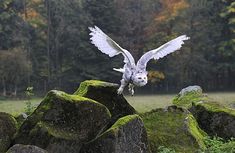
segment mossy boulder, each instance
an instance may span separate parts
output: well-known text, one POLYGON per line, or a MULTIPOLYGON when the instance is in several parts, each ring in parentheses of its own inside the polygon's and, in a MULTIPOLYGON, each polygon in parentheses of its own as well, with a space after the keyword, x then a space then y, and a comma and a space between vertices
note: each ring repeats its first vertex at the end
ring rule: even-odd
POLYGON ((235 137, 235 110, 231 108, 228 108, 219 104, 219 103, 214 100, 206 95, 202 93, 202 89, 198 86, 191 86, 184 89, 182 89, 180 93, 174 98, 173 103, 173 104, 186 108, 191 111, 194 116, 196 119, 201 129, 202 129, 206 132, 211 136, 217 136, 221 137, 225 139, 228 139, 232 137, 235 137))
POLYGON ((100 133, 105 129, 109 122, 111 117, 109 110, 103 105, 93 100, 76 95, 70 95, 60 91, 50 91, 38 107, 24 122, 20 128, 18 133, 15 139, 15 143, 36 145, 50 152, 68 152, 72 153, 74 151, 65 148, 68 148, 79 149, 83 142, 84 143, 90 141, 96 137, 100 133))
POLYGON ((203 102, 198 103, 200 102, 193 103, 192 108, 191 106, 190 110, 194 115, 197 120, 197 121, 201 128, 211 136, 218 136, 222 138, 227 139, 234 137, 235 137, 235 110, 221 105, 216 102, 208 100, 209 101, 203 102))
POLYGON ((108 108, 112 115, 113 122, 114 122, 119 118, 127 115, 131 115, 136 113, 135 109, 129 104, 123 96, 124 95, 118 95, 117 93, 118 85, 116 84, 106 82, 95 80, 88 80, 81 83, 79 88, 78 89, 74 94, 89 98, 99 102, 100 103, 104 105, 108 108))
POLYGON ((185 88, 184 88, 180 91, 179 96, 182 97, 189 93, 191 93, 202 94, 203 91, 201 87, 197 85, 193 85, 195 86, 189 86, 185 88))
POLYGON ((200 86, 189 86, 189 87, 182 89, 179 93, 173 100, 173 104, 178 106, 187 108, 187 109, 191 107, 192 105, 192 103, 201 102, 207 101, 208 97, 202 93, 202 90, 200 86))
POLYGON ((15 145, 9 149, 6 153, 48 153, 47 151, 40 148, 36 146, 28 145, 17 144, 15 145))
POLYGON ((114 125, 105 132, 102 134, 97 138, 83 147, 80 153, 148 153, 149 151, 148 143, 147 139, 147 135, 142 119, 137 115, 129 115, 119 119, 114 125))
POLYGON ((0 153, 5 153, 10 146, 12 142, 13 137, 17 130, 17 123, 14 117, 9 114, 1 112, 0 113, 0 153))
POLYGON ((29 145, 30 144, 43 148, 49 152, 54 153, 77 153, 80 149, 82 145, 82 142, 79 140, 73 140, 64 138, 60 138, 53 136, 43 124, 38 123, 36 127, 31 130, 28 136, 29 140, 28 138, 29 145))
POLYGON ((205 147, 203 140, 206 135, 199 127, 195 119, 191 113, 187 110, 186 109, 175 106, 171 106, 165 109, 157 109, 147 113, 143 114, 142 116, 145 126, 147 129, 148 136, 149 142, 151 149, 152 152, 157 152, 157 151, 160 146, 164 146, 166 147, 175 149, 177 152, 181 152, 190 153, 200 149, 200 148, 204 149, 205 147))

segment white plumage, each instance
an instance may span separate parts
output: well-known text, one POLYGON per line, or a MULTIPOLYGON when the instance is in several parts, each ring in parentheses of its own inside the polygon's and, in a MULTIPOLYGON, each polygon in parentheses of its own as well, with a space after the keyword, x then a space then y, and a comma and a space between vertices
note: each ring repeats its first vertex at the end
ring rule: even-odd
POLYGON ((184 40, 188 40, 190 38, 185 35, 182 35, 168 42, 156 49, 151 50, 147 52, 141 57, 137 63, 137 67, 142 68, 140 69, 145 69, 148 61, 152 59, 153 59, 157 60, 164 57, 169 54, 174 52, 180 49, 184 43, 184 40))
POLYGON ((93 36, 89 39, 91 39, 91 43, 95 45, 101 52, 106 54, 110 56, 108 57, 112 57, 116 55, 121 53, 122 49, 118 44, 116 44, 118 48, 114 48, 108 43, 107 39, 109 39, 109 37, 105 34, 97 27, 95 25, 95 28, 91 28, 91 27, 89 28, 91 31, 90 35, 93 36))
POLYGON ((184 40, 188 40, 190 38, 185 35, 180 36, 170 41, 156 49, 151 50, 147 52, 138 60, 137 64, 135 64, 135 61, 132 55, 125 49, 121 47, 114 41, 102 31, 102 30, 95 26, 94 28, 90 27, 89 28, 91 32, 89 35, 91 36, 90 41, 91 39, 91 43, 95 45, 101 52, 106 54, 110 57, 112 57, 119 54, 123 54, 124 58, 124 62, 125 64, 123 68, 118 69, 114 68, 115 71, 122 72, 123 74, 121 82, 121 84, 118 90, 118 94, 122 93, 125 86, 129 84, 129 90, 133 96, 134 93, 134 85, 137 86, 143 86, 147 84, 147 74, 146 67, 149 60, 153 59, 157 60, 164 57, 169 54, 175 52, 175 51, 180 49, 184 43, 184 40))

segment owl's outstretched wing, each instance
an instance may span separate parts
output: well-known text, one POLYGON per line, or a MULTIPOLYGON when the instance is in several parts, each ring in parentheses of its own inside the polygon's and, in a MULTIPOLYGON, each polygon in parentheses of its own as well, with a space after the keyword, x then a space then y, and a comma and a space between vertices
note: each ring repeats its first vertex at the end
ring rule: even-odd
POLYGON ((145 53, 138 61, 137 64, 137 69, 142 70, 146 70, 146 67, 149 60, 153 59, 157 60, 164 57, 169 54, 175 52, 175 51, 180 49, 184 43, 184 39, 185 40, 191 39, 185 35, 182 35, 170 41, 156 49, 154 49, 145 53))
POLYGON ((89 35, 91 36, 90 41, 91 39, 91 43, 95 45, 101 52, 106 54, 110 56, 108 57, 112 57, 121 53, 124 57, 124 63, 128 66, 134 66, 135 64, 135 62, 133 56, 125 49, 124 49, 121 47, 114 41, 108 36, 99 28, 96 25, 93 29, 93 27, 89 27, 90 32, 91 31, 89 35))

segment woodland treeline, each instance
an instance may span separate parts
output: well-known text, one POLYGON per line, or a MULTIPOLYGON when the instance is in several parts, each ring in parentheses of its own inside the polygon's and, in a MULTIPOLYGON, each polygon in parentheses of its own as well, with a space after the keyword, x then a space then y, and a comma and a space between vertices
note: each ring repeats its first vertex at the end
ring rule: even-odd
POLYGON ((71 92, 77 88, 80 82, 89 79, 97 79, 119 83, 121 74, 112 71, 113 66, 118 68, 123 66, 123 56, 115 57, 111 59, 105 55, 101 54, 89 41, 89 32, 88 27, 96 25, 111 37, 124 48, 128 50, 132 53, 136 60, 144 53, 149 50, 153 49, 174 38, 182 34, 186 34, 192 38, 187 42, 182 49, 165 58, 158 61, 151 61, 148 65, 150 84, 141 90, 162 91, 166 92, 173 91, 177 91, 185 86, 197 84, 202 86, 205 90, 235 90, 235 2, 231 0, 0 0, 0 88, 3 96, 10 95, 17 95, 17 92, 22 92, 29 86, 33 86, 35 91, 42 94, 50 89, 59 89, 71 92))

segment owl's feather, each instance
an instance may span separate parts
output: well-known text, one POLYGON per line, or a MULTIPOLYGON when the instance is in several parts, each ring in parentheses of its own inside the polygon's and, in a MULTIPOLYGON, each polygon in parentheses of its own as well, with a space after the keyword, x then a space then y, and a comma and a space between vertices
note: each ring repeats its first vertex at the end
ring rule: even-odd
POLYGON ((143 70, 145 70, 148 62, 149 60, 153 59, 157 60, 164 57, 169 54, 174 52, 180 49, 184 43, 184 39, 185 40, 191 39, 185 35, 182 35, 168 42, 156 49, 151 50, 146 53, 138 60, 137 64, 137 68, 143 70))
POLYGON ((88 35, 91 35, 91 37, 90 39, 92 44, 94 44, 101 52, 106 54, 110 56, 108 57, 112 57, 119 54, 123 54, 124 58, 124 63, 125 63, 130 66, 135 65, 135 63, 134 59, 130 53, 125 49, 124 49, 121 47, 107 35, 100 29, 96 26, 93 28, 94 27, 89 27, 89 30, 92 32, 88 35))

